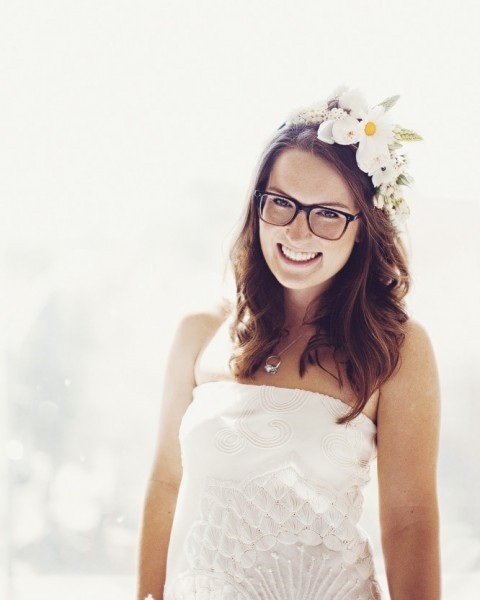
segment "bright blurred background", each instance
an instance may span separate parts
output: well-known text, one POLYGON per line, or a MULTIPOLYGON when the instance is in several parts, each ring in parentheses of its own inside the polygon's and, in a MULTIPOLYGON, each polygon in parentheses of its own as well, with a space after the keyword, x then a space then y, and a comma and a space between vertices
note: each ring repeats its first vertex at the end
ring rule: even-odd
MULTIPOLYGON (((0 7, 1 83, 0 103, 2 292, 0 300, 2 320, 0 384, 4 393, 0 411, 2 494, 0 498, 0 599, 21 600, 133 599, 135 560, 142 501, 154 448, 166 355, 178 320, 187 312, 210 307, 232 288, 224 274, 231 234, 238 221, 253 170, 264 143, 292 109, 326 96, 341 83, 362 89, 372 106, 394 93, 402 96, 395 109, 395 121, 420 132, 426 141, 406 146, 416 184, 412 192, 409 244, 414 282, 409 302, 411 313, 427 327, 436 349, 443 389, 443 416, 439 473, 445 600, 477 600, 480 583, 480 470, 478 465, 480 406, 479 361, 480 245, 477 153, 480 123, 476 105, 480 92, 478 27, 480 8, 474 0, 447 0, 440 5, 424 0, 385 1, 187 0, 9 0, 0 7)), ((374 479, 367 495, 364 526, 371 534, 381 567, 374 479)))

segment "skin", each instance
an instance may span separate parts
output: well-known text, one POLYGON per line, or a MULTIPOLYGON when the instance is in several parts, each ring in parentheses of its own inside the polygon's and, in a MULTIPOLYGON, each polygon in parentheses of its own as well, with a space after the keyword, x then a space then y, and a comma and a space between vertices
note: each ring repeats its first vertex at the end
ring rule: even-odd
MULTIPOLYGON (((400 350, 400 360, 395 372, 367 403, 364 412, 377 426, 377 459, 382 545, 391 600, 440 600, 440 582, 439 524, 436 479, 440 414, 439 383, 434 354, 427 333, 418 323, 410 320, 407 324, 405 341, 400 350)), ((228 366, 229 351, 228 322, 220 308, 210 312, 187 315, 178 326, 166 368, 157 447, 146 494, 139 552, 137 599, 142 600, 150 593, 157 600, 162 600, 168 544, 178 490, 182 475, 178 432, 182 417, 192 399, 193 388, 201 383, 233 378, 228 366)), ((313 302, 318 300, 348 259, 359 234, 359 221, 351 223, 340 241, 323 240, 310 232, 303 212, 288 227, 278 227, 260 222, 260 240, 265 259, 272 272, 284 288, 286 317, 291 339, 303 331, 305 337, 282 355, 282 367, 273 383, 279 387, 300 388, 328 394, 350 405, 354 404, 354 394, 347 384, 340 388, 337 380, 321 370, 309 370, 303 379, 298 376, 298 363, 303 344, 311 333, 301 322, 313 302), (310 266, 292 265, 282 259, 277 244, 301 251, 322 253, 321 259, 310 266)), ((305 204, 324 204, 353 214, 358 211, 349 189, 340 175, 325 161, 300 150, 289 150, 280 155, 272 169, 266 191, 274 191, 294 198, 305 204)), ((272 384, 271 377, 261 369, 248 383, 272 384)), ((329 366, 329 356, 324 356, 321 363, 329 366)))

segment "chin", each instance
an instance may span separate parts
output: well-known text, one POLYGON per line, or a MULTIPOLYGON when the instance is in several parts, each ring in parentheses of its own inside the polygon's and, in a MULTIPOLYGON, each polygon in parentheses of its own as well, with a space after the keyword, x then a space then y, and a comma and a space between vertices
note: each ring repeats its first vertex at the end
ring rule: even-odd
POLYGON ((333 277, 326 280, 311 282, 306 281, 304 282, 293 282, 286 279, 283 280, 277 279, 284 289, 294 292, 311 292, 317 295, 319 295, 323 293, 329 288, 333 281, 333 277))

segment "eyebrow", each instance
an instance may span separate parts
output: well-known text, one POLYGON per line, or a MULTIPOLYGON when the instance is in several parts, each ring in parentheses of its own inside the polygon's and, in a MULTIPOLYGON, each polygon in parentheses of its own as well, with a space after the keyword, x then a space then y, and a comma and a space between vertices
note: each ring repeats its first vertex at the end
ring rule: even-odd
MULTIPOLYGON (((321 203, 323 202, 314 203, 314 205, 334 207, 343 208, 349 211, 354 210, 349 206, 341 202, 335 201, 328 201, 321 203)), ((296 199, 282 190, 273 186, 268 186, 272 191, 284 196, 290 199, 296 199)), ((268 190, 265 191, 268 193, 268 190)))

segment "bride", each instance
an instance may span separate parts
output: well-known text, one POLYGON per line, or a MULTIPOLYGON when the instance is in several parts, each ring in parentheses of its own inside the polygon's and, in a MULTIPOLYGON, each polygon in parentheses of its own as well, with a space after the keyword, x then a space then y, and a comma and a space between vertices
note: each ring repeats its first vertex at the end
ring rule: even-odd
POLYGON ((209 313, 189 314, 179 324, 167 365, 158 442, 145 500, 139 557, 138 598, 163 599, 382 599, 369 537, 358 525, 371 463, 377 457, 382 547, 390 596, 395 600, 438 600, 440 596, 439 524, 436 483, 439 424, 439 383, 433 350, 425 329, 407 315, 404 302, 409 285, 409 269, 398 229, 409 212, 403 189, 410 182, 401 143, 420 137, 391 123, 389 112, 398 98, 394 97, 371 109, 357 90, 342 90, 321 103, 295 114, 279 129, 263 154, 248 198, 240 231, 230 253, 237 289, 236 301, 209 313))

